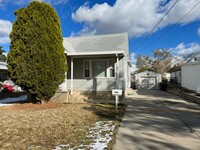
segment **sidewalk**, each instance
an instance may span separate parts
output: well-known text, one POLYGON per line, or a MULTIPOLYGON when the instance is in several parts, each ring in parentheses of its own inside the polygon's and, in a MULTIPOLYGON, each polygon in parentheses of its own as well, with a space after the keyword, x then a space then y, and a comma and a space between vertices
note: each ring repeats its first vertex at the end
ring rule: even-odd
POLYGON ((200 150, 200 106, 196 104, 190 103, 176 96, 166 92, 160 91, 153 91, 140 91, 130 97, 129 96, 127 110, 123 119, 117 135, 116 143, 113 148, 115 150, 173 150, 200 150))

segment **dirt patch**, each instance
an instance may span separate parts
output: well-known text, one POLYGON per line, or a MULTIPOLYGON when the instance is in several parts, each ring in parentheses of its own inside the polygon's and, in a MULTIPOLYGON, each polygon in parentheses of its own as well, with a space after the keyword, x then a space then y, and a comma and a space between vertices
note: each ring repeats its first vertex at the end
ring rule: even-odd
POLYGON ((91 104, 62 104, 54 102, 50 102, 42 105, 36 104, 19 104, 0 108, 0 132, 0 149, 52 149, 61 144, 66 144, 70 143, 71 146, 75 146, 89 143, 91 139, 87 138, 86 134, 93 125, 98 121, 110 120, 118 122, 120 117, 118 116, 122 116, 122 112, 124 111, 124 107, 121 107, 119 115, 115 113, 113 105, 91 104))

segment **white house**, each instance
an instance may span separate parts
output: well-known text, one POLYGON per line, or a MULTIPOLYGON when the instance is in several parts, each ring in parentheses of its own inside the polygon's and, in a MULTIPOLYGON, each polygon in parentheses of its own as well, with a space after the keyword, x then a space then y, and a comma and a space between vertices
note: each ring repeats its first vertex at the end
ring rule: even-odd
POLYGON ((148 70, 146 71, 135 74, 136 88, 137 89, 149 89, 147 90, 154 89, 159 89, 159 83, 163 81, 162 80, 161 74, 151 71, 148 70))
POLYGON ((74 91, 110 91, 115 88, 125 90, 130 87, 130 69, 131 65, 129 61, 128 37, 127 33, 121 33, 119 34, 113 34, 92 36, 82 37, 76 37, 64 38, 63 44, 64 44, 65 51, 67 55, 68 71, 65 83, 62 84, 62 89, 73 92, 74 91))
POLYGON ((5 62, 0 62, 0 81, 3 82, 3 81, 8 79, 9 78, 8 74, 7 63, 5 62))

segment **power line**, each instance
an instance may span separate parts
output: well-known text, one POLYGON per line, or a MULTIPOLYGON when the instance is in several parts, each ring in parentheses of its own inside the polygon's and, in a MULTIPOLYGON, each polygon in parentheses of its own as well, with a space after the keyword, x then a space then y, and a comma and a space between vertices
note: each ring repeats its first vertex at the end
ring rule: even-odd
POLYGON ((161 22, 167 15, 177 3, 179 0, 176 0, 176 1, 165 14, 158 22, 152 29, 149 33, 138 45, 135 49, 135 50, 139 48, 141 45, 142 44, 147 40, 152 33, 161 22))
POLYGON ((180 21, 184 19, 187 15, 191 13, 192 10, 200 4, 200 1, 194 5, 186 14, 182 17, 172 26, 167 30, 161 34, 158 38, 155 39, 157 40, 155 40, 141 50, 139 51, 142 51, 148 47, 152 45, 162 38, 163 36, 171 30, 179 23, 180 23, 180 21))

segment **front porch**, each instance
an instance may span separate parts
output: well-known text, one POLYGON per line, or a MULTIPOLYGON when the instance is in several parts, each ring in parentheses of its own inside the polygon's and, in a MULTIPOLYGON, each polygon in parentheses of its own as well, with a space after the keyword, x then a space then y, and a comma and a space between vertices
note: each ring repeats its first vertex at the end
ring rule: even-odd
POLYGON ((68 70, 66 83, 65 81, 67 91, 69 91, 73 96, 73 91, 84 91, 89 92, 93 91, 97 92, 102 91, 111 91, 116 88, 124 90, 126 87, 125 83, 126 84, 125 80, 126 76, 124 70, 126 70, 124 61, 123 52, 117 53, 116 52, 112 54, 102 54, 90 55, 86 54, 76 55, 68 55, 67 59, 69 68, 68 70))

